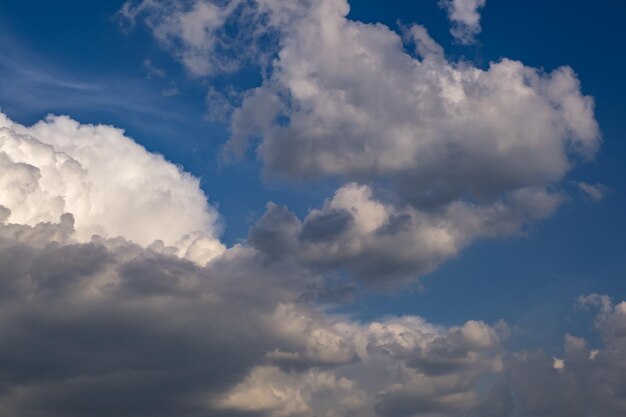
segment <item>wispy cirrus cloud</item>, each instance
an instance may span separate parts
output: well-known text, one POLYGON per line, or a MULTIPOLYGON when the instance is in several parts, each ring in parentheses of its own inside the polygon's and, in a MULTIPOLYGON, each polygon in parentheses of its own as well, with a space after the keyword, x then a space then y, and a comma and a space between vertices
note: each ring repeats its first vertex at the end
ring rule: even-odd
POLYGON ((599 201, 603 200, 610 191, 609 187, 602 184, 592 184, 584 182, 578 182, 577 185, 578 187, 586 196, 595 201, 599 201))
POLYGON ((179 121, 183 120, 182 115, 171 112, 165 105, 159 105, 160 91, 149 87, 141 79, 121 78, 104 74, 82 74, 80 70, 71 69, 53 59, 31 51, 8 33, 3 33, 0 40, 0 101, 11 107, 11 113, 32 120, 51 112, 60 113, 82 113, 86 112, 118 116, 143 128, 150 129, 150 123, 143 124, 146 117, 151 117, 156 121, 162 120, 179 121), (124 117, 130 114, 143 117, 124 117))

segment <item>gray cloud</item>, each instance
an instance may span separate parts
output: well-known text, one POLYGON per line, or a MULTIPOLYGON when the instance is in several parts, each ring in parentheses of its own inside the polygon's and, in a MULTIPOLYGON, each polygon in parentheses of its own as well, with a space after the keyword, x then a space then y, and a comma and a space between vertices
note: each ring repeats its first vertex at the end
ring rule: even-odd
POLYGON ((2 268, 0 315, 2 382, 0 409, 8 415, 61 416, 86 416, 225 415, 247 411, 266 416, 308 416, 375 415, 395 395, 401 395, 395 378, 408 382, 400 391, 416 393, 413 406, 426 410, 469 409, 477 403, 448 396, 451 392, 478 398, 475 386, 455 379, 461 374, 464 381, 477 381, 483 374, 499 371, 499 331, 481 322, 469 322, 459 327, 439 328, 417 317, 394 318, 362 324, 341 316, 321 312, 312 304, 298 301, 310 283, 318 279, 286 262, 268 264, 254 249, 235 246, 205 267, 175 257, 139 247, 122 239, 109 240, 97 238, 87 243, 71 243, 71 222, 31 226, 0 225, 0 264, 2 268), (66 230, 60 234, 50 234, 49 229, 66 230))
POLYGON ((285 207, 269 204, 266 212, 250 231, 248 241, 271 260, 290 258, 305 266, 318 270, 346 269, 355 276, 378 285, 394 284, 408 280, 431 271, 442 262, 452 257, 476 239, 509 235, 518 231, 524 224, 550 215, 562 201, 561 195, 542 190, 527 189, 517 191, 492 204, 480 206, 458 202, 452 203, 435 212, 418 210, 411 206, 397 207, 376 199, 370 187, 356 184, 349 184, 340 188, 330 200, 326 201, 322 209, 314 209, 301 221, 285 207))
POLYGON ((584 339, 569 335, 565 337, 564 358, 553 358, 540 351, 511 353, 506 360, 505 379, 501 380, 499 386, 494 387, 492 398, 483 405, 485 412, 495 416, 508 416, 517 411, 519 415, 540 417, 591 416, 607 417, 621 415, 626 412, 626 371, 626 306, 624 302, 614 305, 607 296, 592 295, 580 298, 579 305, 586 307, 594 306, 599 310, 595 323, 602 337, 603 346, 593 350, 584 339))
MULTIPOLYGON (((7 415, 28 415, 48 417, 116 415, 123 416, 196 415, 323 416, 375 416, 406 412, 446 416, 477 409, 483 402, 478 382, 485 376, 502 372, 501 328, 472 320, 460 326, 439 327, 412 315, 361 323, 344 316, 325 312, 317 304, 317 297, 337 290, 315 272, 322 266, 354 262, 357 273, 366 256, 381 251, 375 246, 354 252, 363 243, 370 245, 382 236, 403 233, 404 226, 430 228, 428 216, 416 221, 417 212, 402 212, 373 198, 370 188, 353 184, 340 189, 322 210, 314 210, 302 221, 280 206, 268 205, 268 213, 250 233, 250 241, 263 251, 240 244, 216 254, 204 267, 186 258, 178 250, 159 241, 147 243, 172 229, 172 221, 152 221, 144 232, 151 236, 142 247, 122 237, 94 235, 85 239, 85 215, 71 190, 101 187, 99 172, 107 172, 108 154, 92 144, 94 137, 114 150, 121 146, 131 168, 135 159, 147 158, 134 175, 150 177, 150 161, 170 174, 180 187, 196 184, 179 179, 180 172, 132 143, 112 127, 82 126, 68 119, 52 119, 28 129, 4 119, 1 141, 6 169, 0 177, 11 192, 4 194, 0 228, 0 357, 1 371, 0 410, 7 415), (47 220, 58 210, 73 209, 77 214, 63 213, 57 221, 35 222, 36 215, 47 220), (61 205, 34 204, 49 198, 61 205), (56 200, 51 190, 64 191, 56 200), (82 143, 96 148, 79 149, 82 143), (62 170, 70 161, 69 173, 62 170)), ((109 174, 103 202, 125 189, 109 174)), ((151 205, 168 219, 177 216, 166 199, 151 205)), ((133 198, 151 200, 152 188, 139 188, 133 198)), ((94 198, 91 209, 103 205, 94 198)))

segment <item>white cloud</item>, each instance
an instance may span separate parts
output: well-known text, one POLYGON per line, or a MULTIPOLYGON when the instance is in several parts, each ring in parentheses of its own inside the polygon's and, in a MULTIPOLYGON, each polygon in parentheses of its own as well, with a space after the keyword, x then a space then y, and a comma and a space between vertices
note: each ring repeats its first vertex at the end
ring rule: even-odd
POLYGON ((50 116, 30 127, 19 125, 0 113, 0 181, 3 191, 0 197, 0 205, 11 211, 7 222, 27 225, 55 221, 64 213, 71 213, 75 219, 76 239, 86 243, 95 233, 104 237, 123 237, 142 245, 150 245, 157 239, 169 246, 175 246, 178 254, 200 262, 205 262, 224 250, 218 239, 220 227, 218 212, 206 202, 206 197, 200 189, 198 180, 167 161, 161 155, 153 154, 124 135, 122 130, 103 125, 83 125, 65 116, 50 116))
POLYGON ((466 196, 482 199, 517 187, 546 185, 560 180, 568 171, 577 155, 592 156, 599 145, 597 126, 593 116, 593 100, 581 94, 578 80, 572 70, 565 67, 546 74, 515 61, 504 59, 483 70, 466 63, 455 63, 444 60, 433 41, 418 27, 411 30, 423 60, 412 59, 404 50, 401 37, 385 26, 364 24, 346 18, 347 4, 338 0, 316 0, 307 13, 283 28, 281 47, 270 78, 250 94, 233 116, 229 150, 242 154, 250 137, 261 137, 258 154, 270 172, 301 178, 337 177, 355 181, 391 179, 402 198, 419 204, 444 202, 466 196))
POLYGON ((454 25, 450 32, 461 44, 470 44, 475 42, 475 36, 481 32, 480 19, 480 14, 479 10, 485 6, 487 0, 440 0, 439 3, 441 7, 446 9, 450 20, 454 25))
MULTIPOLYGON (((260 366, 253 369, 247 378, 217 402, 218 408, 257 412, 262 411, 273 417, 312 417, 316 416, 333 417, 344 416, 346 412, 362 409, 368 402, 366 394, 356 388, 354 382, 345 378, 338 378, 331 372, 326 372, 315 369, 298 374, 290 372, 285 372, 274 366, 260 366), (322 397, 332 408, 321 410, 313 405, 313 401, 320 403, 316 396, 322 397)), ((373 414, 365 412, 364 416, 373 414)))
POLYGON ((264 52, 254 27, 263 24, 256 4, 248 0, 231 0, 220 2, 197 0, 178 2, 166 2, 150 0, 129 1, 124 4, 117 16, 122 25, 130 24, 132 26, 138 18, 142 18, 157 40, 177 57, 193 75, 202 76, 235 71, 251 58, 259 59, 264 52), (227 27, 235 20, 246 23, 240 27, 227 27))

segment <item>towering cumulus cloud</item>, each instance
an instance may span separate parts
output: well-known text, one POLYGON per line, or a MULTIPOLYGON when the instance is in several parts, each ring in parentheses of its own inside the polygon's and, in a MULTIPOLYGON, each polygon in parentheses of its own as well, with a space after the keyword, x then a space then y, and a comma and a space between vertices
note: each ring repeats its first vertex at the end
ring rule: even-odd
POLYGON ((55 222, 65 213, 72 214, 76 231, 74 238, 81 242, 89 241, 94 234, 109 238, 122 237, 142 245, 152 244, 169 246, 176 254, 204 263, 224 250, 217 237, 219 233, 219 219, 216 210, 208 204, 197 180, 158 155, 152 154, 125 136, 121 130, 110 126, 82 125, 67 117, 49 117, 31 127, 21 126, 0 113, 0 185, 2 189, 0 204, 7 211, 6 222, 33 226, 41 222, 55 222))

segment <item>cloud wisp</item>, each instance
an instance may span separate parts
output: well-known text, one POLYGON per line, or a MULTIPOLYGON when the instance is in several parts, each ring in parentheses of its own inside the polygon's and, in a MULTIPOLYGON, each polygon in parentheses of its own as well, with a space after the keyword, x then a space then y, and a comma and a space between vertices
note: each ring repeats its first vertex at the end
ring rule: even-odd
POLYGON ((453 26, 450 32, 457 41, 462 44, 471 44, 475 42, 475 37, 481 32, 480 17, 480 9, 486 6, 486 0, 440 0, 439 5, 447 11, 448 17, 453 26))

